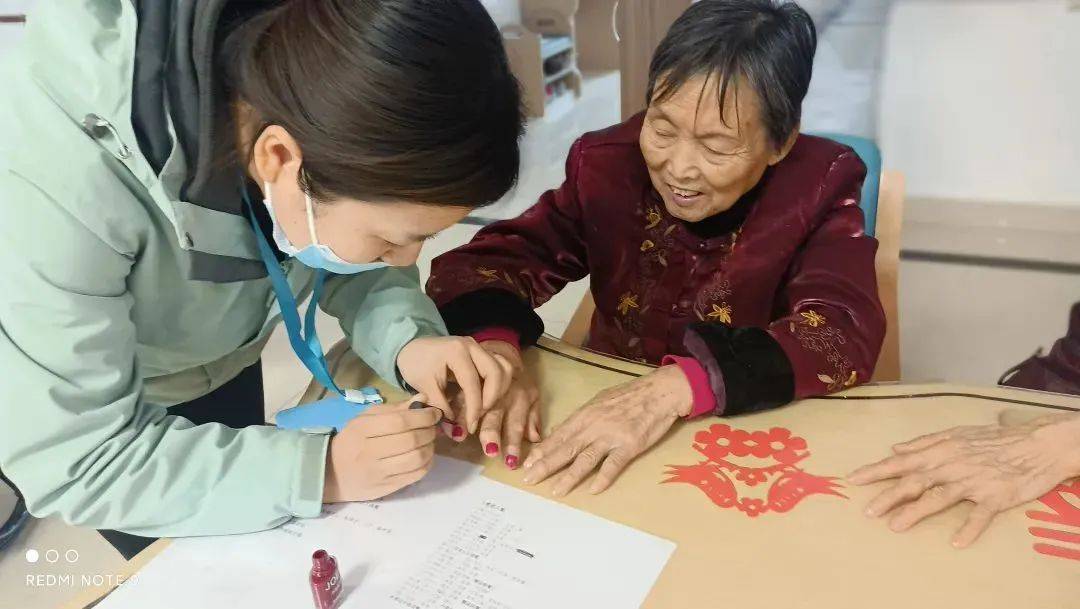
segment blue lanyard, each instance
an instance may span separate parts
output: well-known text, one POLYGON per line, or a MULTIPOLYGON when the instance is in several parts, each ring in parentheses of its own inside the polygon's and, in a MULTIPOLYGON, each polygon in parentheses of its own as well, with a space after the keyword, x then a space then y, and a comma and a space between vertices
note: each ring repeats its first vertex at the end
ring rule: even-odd
POLYGON ((292 348, 300 360, 316 379, 327 389, 345 397, 345 392, 338 387, 329 372, 322 347, 317 335, 315 319, 324 286, 326 270, 317 269, 314 290, 306 312, 303 327, 298 312, 298 305, 289 285, 286 276, 278 262, 258 222, 245 185, 241 181, 241 188, 248 216, 256 234, 259 250, 273 287, 292 348))

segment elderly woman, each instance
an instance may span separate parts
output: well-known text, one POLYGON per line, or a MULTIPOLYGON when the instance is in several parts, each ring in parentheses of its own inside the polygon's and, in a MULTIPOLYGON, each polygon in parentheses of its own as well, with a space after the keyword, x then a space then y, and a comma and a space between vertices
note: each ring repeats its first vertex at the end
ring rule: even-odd
MULTIPOLYGON (((554 493, 565 494, 599 466, 591 491, 604 491, 631 460, 659 440, 680 417, 739 414, 777 407, 797 398, 830 393, 868 380, 874 370, 886 325, 877 293, 874 265, 877 242, 866 234, 858 201, 866 168, 852 150, 828 140, 799 134, 800 107, 810 81, 817 36, 810 17, 794 3, 769 0, 704 0, 693 5, 673 26, 652 60, 647 111, 620 125, 581 137, 570 150, 565 183, 518 218, 488 226, 468 244, 435 260, 428 288, 453 333, 475 336, 487 349, 510 356, 535 342, 544 328, 534 310, 570 282, 589 275, 596 305, 587 344, 591 349, 660 366, 654 373, 596 396, 528 454, 526 481, 536 483, 564 469, 554 493)), ((517 467, 523 438, 540 440, 535 387, 521 372, 500 409, 469 415, 469 432, 478 429, 487 455, 504 454, 508 467, 517 467)))

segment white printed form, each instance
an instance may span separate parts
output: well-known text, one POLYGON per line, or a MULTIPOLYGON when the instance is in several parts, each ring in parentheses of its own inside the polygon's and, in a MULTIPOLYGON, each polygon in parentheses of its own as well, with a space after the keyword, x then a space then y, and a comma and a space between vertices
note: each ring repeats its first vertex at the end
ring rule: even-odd
POLYGON ((391 594, 390 599, 399 606, 411 609, 462 607, 474 609, 511 609, 527 598, 529 574, 537 556, 523 546, 528 546, 523 537, 521 527, 506 518, 506 508, 493 501, 486 501, 465 518, 428 557, 422 568, 391 594))
POLYGON ((329 506, 320 518, 293 521, 271 531, 247 535, 176 540, 134 578, 99 604, 100 609, 142 609, 150 607, 189 607, 235 609, 246 607, 313 607, 308 580, 312 552, 323 548, 337 558, 346 593, 341 609, 522 609, 579 608, 632 609, 640 606, 673 551, 675 544, 484 478, 476 466, 442 457, 425 480, 384 500, 329 506))

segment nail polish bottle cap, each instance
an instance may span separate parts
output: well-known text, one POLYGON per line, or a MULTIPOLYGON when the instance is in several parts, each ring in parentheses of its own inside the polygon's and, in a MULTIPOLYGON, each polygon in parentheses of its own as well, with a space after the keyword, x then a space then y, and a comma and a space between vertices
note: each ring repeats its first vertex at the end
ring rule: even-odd
POLYGON ((336 567, 334 559, 324 550, 318 550, 312 555, 313 565, 313 571, 319 574, 326 573, 331 573, 336 567))

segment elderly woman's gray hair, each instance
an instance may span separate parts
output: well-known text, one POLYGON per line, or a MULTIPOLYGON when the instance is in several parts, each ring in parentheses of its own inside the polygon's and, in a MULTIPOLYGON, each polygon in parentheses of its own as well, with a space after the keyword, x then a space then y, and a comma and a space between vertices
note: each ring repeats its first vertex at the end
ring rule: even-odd
POLYGON ((673 25, 655 53, 651 66, 647 102, 663 102, 689 80, 702 75, 718 76, 706 82, 718 86, 720 107, 724 107, 726 95, 732 83, 744 82, 752 87, 760 100, 763 120, 771 141, 780 148, 797 128, 801 119, 801 107, 810 83, 817 40, 816 30, 810 15, 794 2, 771 0, 701 0, 689 8, 673 25))

